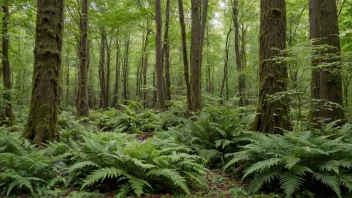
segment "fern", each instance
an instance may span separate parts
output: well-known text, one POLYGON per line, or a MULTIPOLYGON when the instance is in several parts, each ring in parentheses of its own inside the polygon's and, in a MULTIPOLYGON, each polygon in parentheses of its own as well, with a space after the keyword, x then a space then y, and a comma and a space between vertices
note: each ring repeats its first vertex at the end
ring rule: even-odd
POLYGON ((105 180, 107 178, 119 178, 120 176, 124 176, 129 175, 123 170, 112 167, 109 168, 103 168, 96 170, 91 174, 87 176, 82 185, 81 190, 88 186, 89 186, 97 182, 105 180))
POLYGON ((163 176, 166 178, 170 179, 174 184, 182 189, 185 193, 190 194, 189 190, 187 186, 185 178, 180 175, 176 170, 170 169, 155 169, 148 171, 147 176, 163 176))

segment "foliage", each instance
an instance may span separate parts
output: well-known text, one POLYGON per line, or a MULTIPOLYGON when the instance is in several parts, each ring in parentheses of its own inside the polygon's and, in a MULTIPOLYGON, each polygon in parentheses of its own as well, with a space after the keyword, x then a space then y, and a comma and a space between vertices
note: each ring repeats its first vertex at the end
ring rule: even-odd
MULTIPOLYGON (((18 139, 17 135, 7 133, 2 131, 0 137, 0 161, 1 165, 0 170, 0 195, 12 195, 26 193, 42 195, 47 194, 58 194, 66 192, 54 189, 67 189, 77 187, 82 190, 89 190, 96 189, 102 192, 111 189, 119 189, 117 197, 123 197, 127 195, 135 195, 139 196, 143 194, 164 191, 189 194, 188 184, 195 184, 202 188, 206 186, 204 176, 207 170, 203 167, 204 159, 188 153, 191 149, 171 141, 152 138, 143 142, 137 141, 133 135, 126 134, 106 133, 96 134, 84 132, 80 133, 80 140, 73 140, 69 138, 65 138, 59 143, 50 143, 44 148, 37 148, 26 141, 18 139)), ((70 136, 62 134, 64 138, 70 136)), ((72 131, 63 131, 67 133, 72 131)))
POLYGON ((192 119, 196 119, 195 123, 190 119, 184 120, 185 124, 184 127, 174 128, 170 128, 169 131, 158 134, 159 137, 164 138, 170 138, 191 147, 196 151, 198 155, 206 159, 209 166, 213 166, 222 161, 225 154, 232 152, 237 148, 232 138, 239 136, 242 132, 242 128, 245 124, 241 118, 241 113, 234 110, 218 107, 215 108, 208 108, 202 111, 199 116, 194 116, 192 119))
POLYGON ((334 135, 316 135, 309 131, 303 132, 288 132, 283 135, 269 135, 253 132, 248 132, 245 137, 236 138, 236 142, 247 142, 246 146, 242 146, 240 151, 231 154, 227 154, 229 161, 224 168, 226 169, 235 164, 240 164, 244 171, 243 180, 251 176, 252 180, 248 187, 249 193, 255 193, 263 189, 265 185, 270 184, 271 190, 275 190, 276 187, 281 188, 285 193, 288 198, 304 189, 316 193, 329 193, 329 190, 333 191, 338 197, 342 197, 345 188, 350 192, 352 189, 351 171, 352 165, 352 144, 345 141, 348 136, 334 135), (322 185, 328 188, 327 192, 321 189, 322 185))

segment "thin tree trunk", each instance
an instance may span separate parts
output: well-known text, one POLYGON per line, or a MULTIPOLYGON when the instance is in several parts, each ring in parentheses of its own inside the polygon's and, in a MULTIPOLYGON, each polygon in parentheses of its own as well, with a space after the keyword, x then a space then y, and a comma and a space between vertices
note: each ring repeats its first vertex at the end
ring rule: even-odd
POLYGON ((195 112, 201 110, 201 52, 202 44, 201 40, 202 36, 201 37, 200 13, 201 1, 199 0, 192 0, 191 3, 192 7, 191 16, 191 68, 191 95, 192 111, 195 112))
POLYGON ((106 100, 105 98, 106 96, 106 89, 105 70, 105 62, 106 38, 106 33, 104 28, 100 28, 101 39, 100 46, 100 55, 99 68, 99 72, 100 90, 100 103, 99 107, 105 109, 107 106, 107 104, 105 104, 106 100))
POLYGON ((233 28, 230 26, 229 32, 227 33, 225 47, 225 55, 224 70, 223 68, 224 74, 222 75, 224 75, 220 91, 221 104, 223 104, 223 94, 224 86, 227 90, 226 91, 226 100, 228 100, 228 69, 229 51, 229 43, 230 33, 231 33, 233 28))
POLYGON ((239 36, 240 32, 239 25, 238 17, 239 9, 238 4, 238 0, 234 0, 233 11, 234 30, 235 34, 235 49, 236 61, 238 76, 238 84, 239 98, 240 98, 239 102, 239 106, 243 107, 244 106, 246 105, 246 101, 244 93, 245 91, 245 77, 243 73, 244 72, 244 68, 242 64, 242 58, 240 54, 240 40, 239 36))
POLYGON ((11 121, 7 124, 12 126, 14 119, 14 115, 12 110, 11 97, 10 90, 11 92, 11 71, 8 52, 9 48, 9 38, 8 31, 9 19, 9 15, 8 0, 4 0, 4 5, 2 5, 3 15, 4 13, 2 20, 3 24, 2 35, 2 69, 3 79, 4 89, 3 96, 5 104, 5 117, 11 121))
POLYGON ((181 29, 182 45, 183 62, 184 66, 184 77, 186 86, 187 98, 187 110, 190 111, 192 110, 191 93, 191 88, 189 74, 189 65, 188 61, 187 44, 187 39, 185 22, 184 17, 183 4, 182 0, 178 0, 179 13, 179 17, 181 29))
POLYGON ((35 58, 34 64, 32 96, 31 99, 30 109, 26 126, 22 136, 23 137, 30 140, 35 144, 40 144, 52 141, 59 140, 58 126, 58 122, 60 95, 60 77, 62 54, 62 44, 64 21, 64 1, 62 0, 49 1, 43 0, 37 0, 37 7, 36 34, 34 54, 35 58))
POLYGON ((167 0, 166 3, 166 9, 165 13, 166 13, 165 23, 164 40, 163 53, 163 57, 165 68, 165 75, 166 85, 165 89, 166 95, 166 100, 171 100, 171 82, 170 69, 171 65, 170 60, 170 53, 169 34, 170 16, 170 0, 167 0))
POLYGON ((162 112, 166 110, 165 99, 164 89, 163 82, 163 71, 162 52, 162 24, 161 5, 161 0, 156 0, 155 6, 156 18, 156 60, 157 86, 158 96, 159 108, 162 112))
POLYGON ((287 130, 291 130, 292 128, 290 120, 289 99, 285 92, 287 91, 287 83, 288 77, 286 64, 283 62, 278 62, 272 59, 281 54, 281 50, 286 49, 286 9, 285 0, 260 0, 260 7, 261 18, 260 23, 260 60, 259 75, 260 79, 259 86, 259 98, 257 110, 257 114, 252 127, 252 131, 257 131, 265 133, 283 133, 282 129, 287 130))
POLYGON ((107 49, 107 58, 106 76, 106 80, 105 95, 106 93, 105 100, 105 108, 109 108, 110 106, 110 90, 111 68, 111 47, 112 39, 108 40, 110 41, 106 40, 107 44, 106 43, 107 49))
POLYGON ((116 59, 115 76, 115 81, 114 92, 113 103, 113 107, 118 108, 119 104, 118 105, 119 89, 120 71, 120 59, 119 61, 120 55, 120 47, 118 39, 116 37, 116 42, 115 40, 116 46, 116 59))
POLYGON ((123 100, 124 104, 127 104, 128 96, 128 71, 129 57, 130 39, 130 32, 128 32, 128 37, 126 42, 125 43, 124 61, 123 68, 123 100))
POLYGON ((80 33, 81 37, 80 38, 80 43, 79 52, 80 58, 80 79, 79 83, 80 85, 78 99, 78 114, 81 116, 88 116, 89 114, 89 108, 88 87, 88 49, 88 0, 82 0, 82 12, 81 16, 80 33))

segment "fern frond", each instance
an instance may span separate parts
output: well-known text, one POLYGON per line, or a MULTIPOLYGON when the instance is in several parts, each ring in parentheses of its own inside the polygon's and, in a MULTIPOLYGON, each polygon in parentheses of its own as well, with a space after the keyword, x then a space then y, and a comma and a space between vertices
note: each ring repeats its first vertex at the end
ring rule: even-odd
POLYGON ((176 170, 172 169, 153 169, 149 171, 148 171, 146 175, 149 176, 162 176, 170 179, 173 184, 181 188, 185 193, 189 195, 190 193, 188 188, 186 182, 185 178, 180 175, 176 170))
POLYGON ((89 186, 99 181, 103 181, 106 178, 117 178, 121 176, 126 176, 127 174, 124 170, 115 168, 114 167, 110 167, 108 168, 103 168, 96 170, 91 174, 87 176, 81 188, 81 190, 88 186, 89 186))
POLYGON ((84 161, 76 163, 71 166, 65 169, 70 173, 71 173, 78 169, 81 169, 87 167, 87 166, 100 167, 99 165, 93 162, 89 161, 84 161))
POLYGON ((131 190, 131 189, 130 185, 126 184, 122 184, 121 186, 120 184, 120 187, 118 191, 118 194, 115 195, 115 198, 125 198, 131 190))
POLYGON ((338 179, 336 176, 332 175, 328 175, 320 173, 313 173, 314 178, 319 181, 323 183, 325 185, 331 188, 336 194, 339 198, 341 198, 341 192, 338 179))
POLYGON ((142 179, 137 178, 131 175, 128 175, 127 178, 128 178, 128 182, 129 182, 134 192, 138 197, 144 193, 143 189, 144 189, 145 186, 147 186, 151 189, 153 189, 151 185, 146 181, 142 179))
POLYGON ((318 170, 324 171, 328 171, 328 172, 332 171, 338 175, 339 173, 339 161, 335 160, 331 160, 329 161, 328 161, 318 167, 320 169, 318 170))
POLYGON ((246 178, 249 175, 253 173, 258 172, 260 173, 266 170, 272 168, 270 167, 275 166, 280 162, 283 160, 280 158, 271 158, 266 160, 260 161, 252 165, 247 169, 246 168, 245 173, 242 179, 246 178))
POLYGON ((292 196, 294 192, 298 191, 304 180, 304 179, 302 176, 293 174, 291 173, 283 173, 280 177, 281 190, 282 188, 286 194, 287 197, 291 197, 292 196))
POLYGON ((251 182, 248 187, 248 191, 252 194, 254 194, 258 192, 262 187, 265 183, 269 183, 280 176, 280 173, 275 171, 271 172, 263 173, 260 173, 256 174, 255 177, 251 182))

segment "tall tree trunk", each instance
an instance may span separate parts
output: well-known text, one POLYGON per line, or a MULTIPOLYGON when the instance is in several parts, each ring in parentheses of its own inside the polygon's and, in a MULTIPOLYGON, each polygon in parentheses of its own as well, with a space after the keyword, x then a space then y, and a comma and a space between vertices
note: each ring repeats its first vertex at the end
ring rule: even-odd
POLYGON ((10 67, 8 51, 9 49, 9 37, 8 33, 9 15, 8 0, 4 0, 4 5, 2 5, 3 15, 4 13, 2 20, 3 24, 2 35, 2 71, 3 77, 4 91, 3 96, 5 104, 5 117, 10 120, 9 125, 11 125, 14 120, 14 115, 12 110, 11 97, 10 90, 11 92, 11 71, 10 67))
POLYGON ((106 76, 106 80, 105 95, 106 93, 105 100, 105 108, 109 108, 110 106, 110 90, 111 68, 111 47, 112 39, 106 41, 107 51, 107 59, 106 76))
POLYGON ((165 96, 163 82, 163 72, 162 53, 162 24, 161 5, 161 0, 156 0, 155 6, 156 18, 156 58, 157 86, 158 96, 159 108, 162 112, 166 110, 165 100, 165 96))
POLYGON ((238 1, 239 0, 234 0, 233 11, 234 30, 235 34, 235 49, 236 61, 238 76, 238 84, 239 98, 240 98, 239 102, 239 106, 244 107, 242 106, 246 106, 246 100, 244 92, 245 92, 245 77, 243 73, 244 71, 244 67, 242 64, 242 57, 240 53, 240 37, 239 39, 240 31, 238 17, 239 12, 238 1))
POLYGON ((119 61, 120 55, 120 47, 118 39, 116 37, 116 42, 115 40, 116 46, 116 59, 115 76, 115 81, 114 92, 113 103, 113 107, 117 108, 119 106, 118 101, 119 93, 119 89, 120 71, 120 59, 119 61))
POLYGON ((89 108, 88 87, 88 49, 88 0, 82 0, 82 9, 80 29, 80 45, 79 49, 80 61, 80 79, 79 83, 80 85, 78 99, 78 114, 81 116, 88 116, 89 114, 89 108))
POLYGON ((50 141, 59 140, 58 125, 58 120, 60 96, 59 81, 61 73, 62 48, 62 44, 64 21, 64 0, 46 1, 48 0, 37 0, 37 8, 36 31, 34 55, 35 57, 34 65, 32 94, 30 108, 26 127, 22 135, 23 137, 32 141, 36 144, 41 144, 50 141))
POLYGON ((167 0, 166 3, 166 12, 165 10, 166 15, 165 24, 164 39, 163 54, 165 69, 165 77, 166 85, 165 89, 166 93, 166 100, 171 100, 171 82, 170 69, 171 65, 170 60, 170 51, 169 34, 170 16, 170 0, 167 0))
POLYGON ((69 53, 69 48, 67 48, 66 51, 66 67, 67 65, 66 74, 66 88, 67 86, 66 91, 66 105, 67 107, 70 106, 70 62, 69 57, 70 51, 69 53))
POLYGON ((226 100, 228 100, 228 69, 229 51, 229 43, 230 33, 231 33, 233 28, 232 28, 230 24, 230 28, 228 34, 227 32, 225 47, 225 56, 224 67, 223 72, 224 70, 224 75, 220 91, 221 104, 223 104, 223 91, 225 87, 226 89, 226 100))
POLYGON ((105 104, 106 100, 105 98, 106 96, 106 89, 105 70, 105 59, 106 41, 106 32, 104 28, 100 28, 101 39, 100 46, 100 55, 99 68, 99 72, 100 90, 100 108, 104 108, 104 110, 107 106, 107 104, 105 104))
POLYGON ((189 76, 189 65, 188 61, 187 44, 187 39, 185 22, 184 17, 183 4, 182 0, 178 0, 179 14, 179 18, 181 30, 182 44, 183 63, 184 65, 184 77, 186 86, 187 102, 187 110, 190 111, 192 110, 191 93, 191 88, 189 76))
POLYGON ((321 56, 322 54, 321 62, 325 67, 320 73, 320 79, 319 86, 320 84, 319 94, 320 98, 324 103, 323 108, 319 110, 318 115, 319 118, 324 118, 325 122, 330 122, 340 120, 345 123, 345 116, 342 108, 343 104, 342 89, 342 84, 341 67, 340 63, 341 59, 339 55, 340 55, 340 45, 339 30, 337 12, 337 5, 335 0, 319 0, 320 32, 320 44, 328 46, 326 49, 321 50, 321 56))
POLYGON ((191 16, 191 68, 191 97, 192 111, 195 112, 199 110, 201 110, 201 55, 202 49, 201 51, 202 46, 201 37, 200 13, 201 1, 199 0, 192 0, 191 3, 192 7, 191 16))
POLYGON ((289 99, 285 93, 287 90, 287 81, 288 77, 286 64, 283 62, 278 62, 272 59, 281 54, 280 51, 286 49, 286 11, 285 0, 261 0, 260 3, 260 50, 259 85, 259 98, 257 110, 257 114, 252 127, 252 130, 266 133, 283 133, 282 129, 287 130, 291 130, 292 128, 290 120, 289 107, 289 99))
POLYGON ((124 104, 127 104, 128 96, 129 92, 128 87, 128 73, 129 57, 130 39, 130 32, 128 32, 128 37, 126 41, 125 42, 125 47, 123 69, 123 100, 124 104))
POLYGON ((147 80, 148 62, 148 55, 147 51, 149 43, 149 36, 151 32, 149 29, 150 23, 149 19, 147 22, 148 31, 145 40, 144 46, 144 50, 142 62, 143 67, 142 70, 142 77, 143 93, 143 100, 144 100, 143 104, 144 108, 147 108, 149 103, 148 100, 149 100, 148 95, 147 84, 147 80))
POLYGON ((312 104, 310 112, 310 122, 315 125, 318 126, 318 121, 319 105, 320 105, 318 101, 320 98, 320 72, 318 67, 317 67, 320 63, 320 57, 319 59, 320 54, 318 50, 320 34, 319 4, 319 0, 310 0, 309 3, 309 11, 310 33, 310 39, 312 39, 313 50, 312 51, 312 73, 311 94, 312 104))

